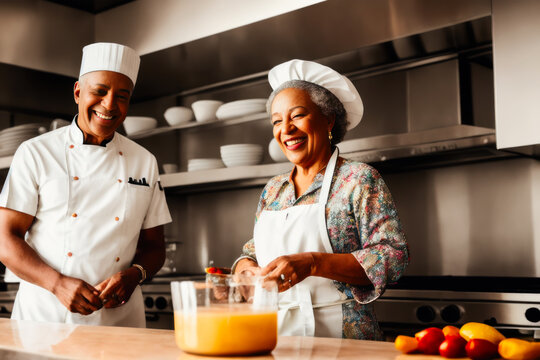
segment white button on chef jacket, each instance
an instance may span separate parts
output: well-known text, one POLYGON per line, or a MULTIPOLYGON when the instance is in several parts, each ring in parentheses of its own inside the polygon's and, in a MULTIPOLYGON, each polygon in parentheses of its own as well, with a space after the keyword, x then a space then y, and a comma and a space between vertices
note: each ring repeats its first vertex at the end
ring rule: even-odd
MULTIPOLYGON (((159 180, 158 166, 154 156, 144 148, 118 133, 105 146, 83 145, 83 134, 74 120, 72 124, 24 142, 15 154, 0 197, 0 206, 19 211, 34 216, 35 220, 26 235, 26 240, 37 252, 45 262, 63 274, 81 279, 94 286, 116 273, 129 267, 134 257, 140 230, 155 227, 172 221, 159 180), (142 185, 143 179, 147 185, 142 185)), ((102 309, 87 316, 72 313, 61 304, 53 294, 44 289, 21 280, 11 318, 19 319, 99 325, 145 326, 144 306, 140 287, 136 288, 129 301, 122 306, 111 309, 102 309)))

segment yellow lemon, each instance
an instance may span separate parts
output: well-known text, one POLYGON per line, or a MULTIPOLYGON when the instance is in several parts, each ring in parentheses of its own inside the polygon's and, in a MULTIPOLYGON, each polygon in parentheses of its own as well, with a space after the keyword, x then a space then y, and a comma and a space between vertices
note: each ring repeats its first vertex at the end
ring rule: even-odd
POLYGON ((505 339, 505 336, 501 334, 498 330, 491 326, 481 323, 474 322, 470 322, 465 324, 460 328, 459 333, 464 339, 468 341, 472 339, 482 339, 487 340, 491 342, 496 345, 501 341, 505 339))

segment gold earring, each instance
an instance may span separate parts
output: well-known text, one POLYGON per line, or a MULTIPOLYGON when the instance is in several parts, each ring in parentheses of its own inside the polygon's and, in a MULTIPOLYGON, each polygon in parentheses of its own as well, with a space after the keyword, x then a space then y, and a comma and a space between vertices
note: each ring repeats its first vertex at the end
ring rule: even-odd
POLYGON ((328 131, 328 137, 330 141, 331 141, 333 137, 331 131, 328 131))

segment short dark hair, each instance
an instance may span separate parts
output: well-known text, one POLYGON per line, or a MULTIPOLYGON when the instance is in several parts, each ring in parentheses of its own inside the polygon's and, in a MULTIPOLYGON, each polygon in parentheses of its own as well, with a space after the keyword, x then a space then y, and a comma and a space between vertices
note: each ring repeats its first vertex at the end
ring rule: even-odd
POLYGON ((331 146, 334 146, 342 141, 347 131, 347 113, 341 101, 331 92, 327 89, 317 84, 302 80, 291 80, 282 84, 271 93, 267 102, 267 111, 270 115, 271 109, 271 105, 276 95, 286 88, 294 88, 303 90, 307 92, 311 100, 319 109, 324 116, 329 117, 334 117, 335 119, 334 125, 331 131, 332 135, 331 146))

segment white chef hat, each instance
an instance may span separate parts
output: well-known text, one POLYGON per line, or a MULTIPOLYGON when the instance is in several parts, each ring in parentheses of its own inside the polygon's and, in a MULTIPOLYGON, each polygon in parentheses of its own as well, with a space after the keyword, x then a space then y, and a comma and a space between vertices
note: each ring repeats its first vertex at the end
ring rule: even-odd
POLYGON ((329 67, 310 61, 294 59, 278 65, 271 69, 268 75, 269 82, 273 90, 277 89, 279 86, 288 81, 295 80, 301 80, 314 83, 325 88, 335 95, 342 103, 347 113, 347 121, 348 119, 347 131, 357 126, 362 119, 364 108, 362 100, 357 90, 350 80, 329 67))
POLYGON ((89 72, 105 70, 121 73, 129 78, 135 86, 138 73, 140 61, 140 57, 132 48, 122 45, 114 43, 107 43, 102 42, 90 44, 84 47, 79 77, 89 72))

